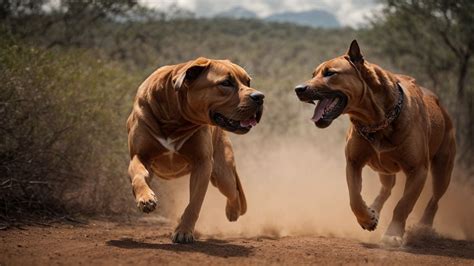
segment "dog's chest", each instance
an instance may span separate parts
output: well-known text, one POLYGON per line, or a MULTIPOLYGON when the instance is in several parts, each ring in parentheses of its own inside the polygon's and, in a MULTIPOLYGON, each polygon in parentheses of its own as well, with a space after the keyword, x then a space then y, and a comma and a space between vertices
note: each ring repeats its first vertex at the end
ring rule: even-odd
POLYGON ((155 135, 155 137, 158 141, 165 149, 166 151, 160 154, 154 158, 152 163, 151 168, 154 174, 159 177, 166 179, 171 179, 179 177, 190 173, 190 167, 188 161, 178 152, 182 147, 193 135, 200 127, 196 127, 184 132, 176 132, 173 137, 169 137, 165 138, 161 136, 155 135))
POLYGON ((185 160, 183 156, 177 153, 169 152, 161 154, 152 160, 151 169, 155 175, 161 178, 166 179, 173 179, 188 174, 190 171, 189 163, 185 160))
POLYGON ((192 136, 191 134, 188 136, 177 139, 166 138, 166 139, 161 137, 157 137, 157 139, 162 146, 164 147, 172 154, 176 153, 177 151, 181 149, 182 145, 192 136))
POLYGON ((379 173, 389 174, 393 174, 399 172, 400 170, 400 166, 396 159, 391 156, 392 155, 381 153, 377 154, 374 154, 370 159, 368 163, 369 166, 375 171, 379 173))

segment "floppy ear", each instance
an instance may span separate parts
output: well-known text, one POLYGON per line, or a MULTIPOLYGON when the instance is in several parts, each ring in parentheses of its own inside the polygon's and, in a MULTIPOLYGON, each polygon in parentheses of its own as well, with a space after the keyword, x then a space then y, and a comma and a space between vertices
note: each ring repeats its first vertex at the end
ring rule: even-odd
POLYGON ((356 40, 353 40, 351 44, 347 53, 347 54, 352 62, 355 63, 363 63, 364 59, 363 60, 363 55, 361 54, 359 46, 356 40))
POLYGON ((204 71, 210 64, 210 60, 202 57, 201 57, 186 66, 183 70, 179 72, 173 80, 173 86, 176 91, 178 91, 182 88, 186 81, 187 82, 191 82, 197 79, 204 71))

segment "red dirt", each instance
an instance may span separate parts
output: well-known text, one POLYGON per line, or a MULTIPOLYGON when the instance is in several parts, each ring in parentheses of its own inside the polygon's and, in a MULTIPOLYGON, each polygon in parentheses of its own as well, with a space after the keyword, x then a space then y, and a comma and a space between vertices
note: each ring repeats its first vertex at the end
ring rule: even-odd
POLYGON ((258 237, 246 238, 214 239, 208 236, 200 236, 197 243, 186 245, 171 244, 170 238, 171 226, 163 223, 90 221, 87 225, 56 224, 51 226, 37 226, 11 229, 0 231, 0 265, 77 265, 81 264, 106 265, 189 264, 285 264, 289 265, 302 264, 392 264, 417 265, 421 264, 438 265, 458 264, 463 265, 474 265, 474 241, 453 240, 436 237, 413 243, 412 247, 386 248, 377 244, 342 238, 315 236, 295 236, 278 238, 258 237))

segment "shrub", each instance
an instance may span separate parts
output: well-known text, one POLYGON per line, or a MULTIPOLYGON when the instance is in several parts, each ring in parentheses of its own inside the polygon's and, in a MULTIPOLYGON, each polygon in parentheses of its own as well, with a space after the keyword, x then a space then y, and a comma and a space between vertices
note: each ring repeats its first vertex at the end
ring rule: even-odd
POLYGON ((124 211, 119 203, 125 198, 131 197, 126 174, 127 157, 125 120, 135 91, 140 78, 127 72, 115 63, 106 63, 94 56, 91 51, 69 50, 58 52, 48 51, 20 44, 4 34, 0 42, 0 133, 2 137, 0 141, 0 214, 5 219, 28 215, 40 214, 46 211, 56 213, 67 208, 84 212, 105 212, 124 211))

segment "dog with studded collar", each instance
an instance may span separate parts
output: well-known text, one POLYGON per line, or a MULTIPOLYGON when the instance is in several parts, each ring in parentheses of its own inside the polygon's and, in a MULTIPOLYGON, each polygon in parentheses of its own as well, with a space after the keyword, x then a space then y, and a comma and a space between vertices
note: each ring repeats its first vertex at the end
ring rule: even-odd
POLYGON ((322 63, 313 71, 313 78, 296 87, 295 91, 299 100, 313 104, 318 100, 312 120, 319 129, 327 127, 342 114, 349 114, 351 124, 347 134, 345 151, 346 157, 346 177, 349 190, 350 206, 362 229, 372 231, 376 229, 381 209, 388 198, 395 183, 397 173, 402 171, 407 177, 404 193, 394 210, 392 219, 382 239, 385 243, 398 246, 402 244, 407 219, 422 191, 429 169, 433 179, 433 194, 420 221, 422 225, 432 226, 438 206, 438 202, 448 188, 454 163, 456 149, 453 122, 435 94, 417 84, 414 78, 404 75, 394 74, 366 61, 362 55, 358 43, 354 40, 351 44, 347 54, 322 63), (361 196, 362 182, 362 168, 367 164, 379 174, 382 187, 374 201, 369 207, 361 196))

